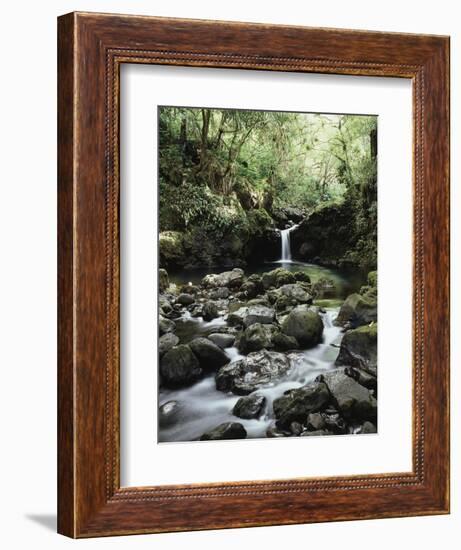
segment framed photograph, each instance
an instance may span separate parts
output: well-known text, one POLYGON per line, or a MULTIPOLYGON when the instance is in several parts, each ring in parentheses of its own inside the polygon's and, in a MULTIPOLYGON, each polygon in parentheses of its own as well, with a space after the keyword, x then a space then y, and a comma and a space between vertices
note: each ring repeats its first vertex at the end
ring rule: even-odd
POLYGON ((73 12, 58 19, 58 231, 59 235, 58 412, 58 531, 66 536, 84 537, 449 513, 449 41, 448 37, 73 12))

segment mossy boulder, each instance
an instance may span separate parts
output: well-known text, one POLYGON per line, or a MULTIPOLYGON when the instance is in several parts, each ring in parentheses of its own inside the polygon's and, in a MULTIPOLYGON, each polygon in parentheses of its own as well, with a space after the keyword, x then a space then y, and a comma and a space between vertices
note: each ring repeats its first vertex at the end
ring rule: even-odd
POLYGON ((282 326, 282 332, 288 336, 294 337, 301 347, 305 347, 306 348, 314 346, 321 341, 323 330, 323 322, 319 314, 316 312, 303 306, 299 306, 292 310, 283 321, 282 326))
POLYGON ((278 288, 286 284, 292 284, 296 282, 295 277, 293 273, 283 268, 277 268, 277 269, 264 273, 261 278, 264 289, 268 289, 272 287, 278 288))
POLYGON ((348 325, 353 328, 360 326, 369 324, 377 321, 377 299, 368 293, 363 295, 355 293, 356 294, 349 295, 342 305, 335 322, 336 326, 344 326, 348 325))
POLYGON ((172 348, 163 355, 160 362, 160 371, 162 383, 165 387, 183 387, 188 386, 196 382, 203 373, 198 360, 188 345, 181 344, 172 348))
POLYGON ((349 366, 364 370, 376 376, 377 370, 377 344, 378 326, 376 322, 369 326, 363 326, 353 330, 348 331, 344 336, 342 340, 339 353, 336 361, 336 365, 349 366))
POLYGON ((168 273, 166 269, 160 268, 158 274, 158 278, 159 290, 160 292, 164 292, 168 289, 169 285, 169 278, 168 273))

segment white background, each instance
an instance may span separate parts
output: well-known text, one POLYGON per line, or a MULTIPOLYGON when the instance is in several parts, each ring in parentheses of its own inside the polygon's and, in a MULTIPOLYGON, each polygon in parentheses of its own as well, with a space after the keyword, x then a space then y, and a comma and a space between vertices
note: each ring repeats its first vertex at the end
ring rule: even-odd
MULTIPOLYGON (((1 136, 0 221, 1 225, 0 344, 1 385, 0 410, 2 445, 0 456, 1 478, 1 545, 5 548, 108 548, 229 548, 259 546, 275 550, 283 546, 362 548, 387 549, 394 545, 428 550, 439 547, 450 549, 459 547, 461 474, 460 419, 461 409, 459 401, 461 351, 458 337, 453 343, 452 372, 453 401, 452 410, 452 512, 450 516, 295 526, 118 538, 73 542, 55 534, 56 452, 56 155, 56 16, 74 9, 112 12, 236 20, 409 32, 452 34, 452 121, 461 121, 459 97, 461 93, 460 52, 461 29, 457 3, 449 0, 409 2, 390 0, 385 2, 325 0, 321 2, 234 0, 230 2, 173 0, 163 3, 137 0, 24 2, 19 0, 2 5, 2 75, 0 125, 1 136)), ((461 177, 459 159, 453 154, 452 163, 453 241, 452 278, 455 283, 460 277, 460 218, 456 207, 461 199, 457 183, 461 177)), ((453 284, 452 333, 456 337, 460 329, 460 286, 453 284)), ((452 151, 460 151, 460 125, 452 123, 452 151)))
POLYGON ((288 74, 265 72, 129 65, 122 68, 121 79, 121 237, 121 322, 121 420, 121 484, 129 486, 323 476, 411 471, 412 459, 411 409, 412 337, 412 87, 409 79, 355 77, 351 76, 288 74), (157 287, 156 283, 157 249, 154 243, 157 225, 157 162, 153 151, 157 151, 157 106, 165 104, 284 110, 373 114, 378 115, 378 184, 379 360, 378 435, 317 438, 261 439, 238 441, 172 443, 156 444, 157 405, 154 396, 157 385, 157 360, 156 335, 152 326, 153 312, 157 310, 157 287), (395 316, 395 304, 399 304, 399 314, 395 316))

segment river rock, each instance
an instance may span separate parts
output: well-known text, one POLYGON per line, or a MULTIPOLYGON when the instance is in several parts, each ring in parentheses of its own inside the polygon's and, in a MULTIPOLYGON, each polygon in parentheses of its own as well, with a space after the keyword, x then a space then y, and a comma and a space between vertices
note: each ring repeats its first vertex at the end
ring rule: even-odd
POLYGON ((266 324, 271 324, 275 318, 275 313, 274 309, 260 305, 253 305, 248 307, 242 307, 231 313, 229 313, 227 321, 229 325, 233 326, 238 325, 243 325, 247 327, 255 323, 266 324))
POLYGON ((251 353, 245 358, 222 367, 216 374, 216 386, 218 390, 226 392, 231 391, 237 395, 246 395, 279 379, 288 372, 291 366, 291 362, 287 356, 281 353, 264 350, 251 353))
POLYGON ((210 274, 205 276, 202 280, 202 285, 206 288, 220 287, 239 288, 243 284, 244 280, 244 273, 242 269, 238 268, 234 268, 232 271, 228 271, 217 274, 210 274))
POLYGON ((174 400, 170 400, 163 404, 159 407, 158 418, 160 428, 165 428, 170 426, 174 424, 177 420, 180 412, 181 406, 179 402, 174 400))
POLYGON ((313 431, 305 431, 302 433, 301 434, 302 437, 309 436, 316 436, 333 435, 333 433, 327 430, 317 430, 313 431))
POLYGON ((226 299, 230 296, 230 292, 228 288, 226 287, 219 287, 209 292, 209 297, 213 300, 226 299))
POLYGON ((158 320, 159 331, 160 335, 163 335, 167 333, 174 332, 176 327, 175 322, 162 316, 163 315, 159 315, 159 322, 158 320))
POLYGON ((208 338, 198 337, 189 342, 189 347, 197 358, 202 369, 210 371, 210 370, 215 371, 230 361, 230 359, 222 349, 210 340, 208 338))
POLYGON ((319 299, 335 297, 337 293, 334 281, 331 279, 325 278, 321 278, 313 284, 311 288, 312 292, 316 299, 319 299))
POLYGON ((301 306, 292 310, 283 321, 282 326, 282 332, 287 335, 295 338, 301 347, 313 347, 321 341, 323 330, 323 323, 319 313, 301 306))
POLYGON ((367 372, 377 377, 377 335, 378 325, 375 323, 369 326, 363 326, 353 330, 348 331, 344 336, 341 342, 339 353, 335 363, 339 366, 344 365, 358 368, 367 372))
POLYGON ((344 326, 347 324, 355 328, 359 326, 366 325, 377 321, 377 301, 368 298, 356 293, 347 297, 342 306, 335 321, 335 325, 340 326, 344 326))
POLYGON ((192 305, 195 301, 195 297, 190 294, 186 293, 182 293, 176 298, 176 302, 184 306, 192 305))
POLYGON ((259 418, 263 412, 266 401, 266 398, 262 395, 252 394, 247 396, 242 397, 238 400, 233 409, 233 414, 238 417, 245 419, 252 419, 259 418))
POLYGON ((290 431, 288 430, 283 430, 278 428, 275 423, 268 427, 266 431, 266 437, 271 438, 273 438, 288 437, 292 435, 290 431))
POLYGON ((247 433, 244 427, 241 423, 231 422, 220 424, 220 425, 208 431, 202 435, 200 439, 203 441, 208 440, 218 440, 239 439, 243 439, 247 437, 247 433))
POLYGON ((302 387, 287 391, 280 397, 274 400, 273 405, 274 414, 277 420, 277 426, 284 429, 288 428, 292 422, 296 421, 302 423, 306 422, 307 417, 309 413, 319 411, 327 405, 330 399, 330 394, 326 385, 322 382, 312 382, 302 387))
POLYGON ((371 374, 365 370, 353 367, 348 367, 344 370, 346 374, 351 377, 355 380, 361 385, 365 387, 370 390, 377 391, 377 376, 371 374))
POLYGON ((274 348, 279 351, 284 351, 295 350, 299 348, 298 342, 297 342, 296 338, 287 335, 281 332, 276 332, 271 338, 274 348))
POLYGON ((244 330, 240 338, 238 344, 238 348, 241 353, 245 354, 263 349, 269 349, 273 348, 272 338, 279 330, 273 325, 264 325, 260 323, 254 323, 244 330))
POLYGON ((288 284, 281 286, 278 290, 279 296, 284 296, 291 300, 292 302, 302 304, 312 304, 312 297, 301 285, 297 284, 288 284))
POLYGON ((198 380, 203 373, 198 360, 188 345, 183 344, 172 348, 160 359, 160 372, 162 379, 162 384, 167 387, 174 387, 189 386, 198 380))
POLYGON ((203 305, 202 312, 203 319, 208 322, 218 317, 219 315, 218 307, 216 303, 212 301, 208 301, 203 305))
POLYGON ((310 277, 306 272, 302 271, 297 271, 293 273, 294 276, 296 281, 301 282, 309 283, 311 282, 311 278, 310 277))
POLYGON ((318 412, 314 413, 312 413, 308 414, 306 424, 307 429, 310 431, 314 431, 321 430, 325 429, 326 425, 324 418, 322 414, 318 412))
POLYGON ((175 334, 170 332, 160 336, 158 344, 159 356, 161 357, 172 348, 179 343, 179 338, 175 334))
POLYGON ((293 273, 283 268, 277 268, 277 269, 267 272, 262 275, 261 280, 264 289, 268 289, 272 287, 278 288, 283 285, 297 282, 293 273))
POLYGON ((258 289, 256 284, 252 282, 248 281, 244 283, 243 283, 239 290, 244 294, 246 298, 251 299, 255 298, 258 294, 258 289))
POLYGON ((159 290, 160 292, 164 292, 168 289, 169 285, 169 280, 168 273, 165 269, 161 268, 160 267, 158 274, 158 278, 159 290))
POLYGON ((172 313, 173 309, 172 305, 168 299, 165 295, 160 295, 159 298, 159 305, 160 313, 164 315, 168 315, 172 313))
POLYGON ((207 338, 222 349, 229 348, 227 347, 232 347, 235 341, 235 336, 231 334, 219 333, 212 333, 207 338))
POLYGON ((200 288, 196 286, 191 283, 187 283, 189 284, 182 285, 180 289, 180 293, 195 295, 200 292, 200 288))
POLYGON ((370 391, 361 385, 345 373, 344 369, 340 368, 321 375, 317 377, 317 381, 326 384, 334 402, 343 417, 347 420, 375 420, 377 416, 377 402, 370 391))

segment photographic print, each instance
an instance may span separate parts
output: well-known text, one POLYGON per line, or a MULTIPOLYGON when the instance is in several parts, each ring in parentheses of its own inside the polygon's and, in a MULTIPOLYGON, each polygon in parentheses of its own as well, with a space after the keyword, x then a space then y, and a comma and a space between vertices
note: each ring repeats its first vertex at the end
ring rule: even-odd
POLYGON ((158 196, 159 218, 157 241, 159 256, 158 283, 158 442, 373 434, 377 432, 378 400, 377 373, 377 199, 378 119, 376 115, 286 112, 163 106, 158 108, 158 196))

